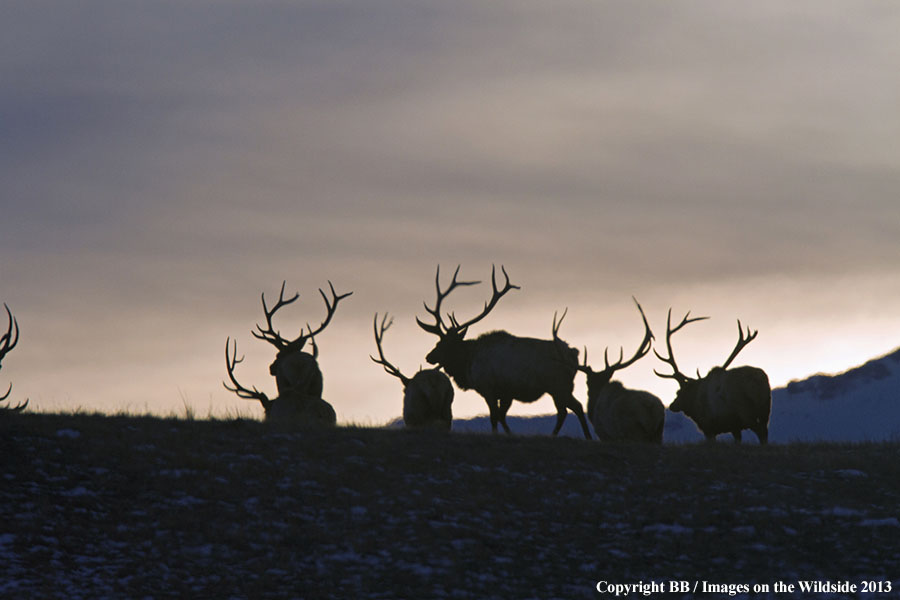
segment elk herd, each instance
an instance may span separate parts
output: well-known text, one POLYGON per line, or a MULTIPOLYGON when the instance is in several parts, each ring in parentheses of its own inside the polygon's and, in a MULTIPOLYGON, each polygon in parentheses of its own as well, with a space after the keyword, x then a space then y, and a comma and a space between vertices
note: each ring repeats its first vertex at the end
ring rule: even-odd
MULTIPOLYGON (((376 354, 369 357, 387 373, 400 380, 403 391, 403 420, 406 427, 451 430, 454 392, 451 378, 461 390, 475 390, 487 403, 492 430, 511 432, 505 418, 514 400, 531 404, 546 394, 552 398, 558 416, 552 434, 558 434, 570 410, 578 418, 584 437, 591 440, 589 421, 599 440, 662 443, 666 409, 661 400, 649 392, 629 389, 613 379, 617 371, 625 369, 653 351, 658 360, 669 367, 671 373, 654 371, 658 377, 676 380, 679 389, 667 410, 687 415, 710 441, 719 434, 730 433, 740 443, 744 428, 754 432, 762 445, 767 442, 772 393, 766 373, 757 367, 729 367, 741 350, 758 336, 738 323, 738 340, 728 359, 702 376, 688 377, 678 368, 672 346, 672 336, 689 324, 709 317, 690 317, 690 311, 673 328, 671 308, 666 321, 665 355, 653 348, 655 338, 641 305, 633 299, 644 326, 644 338, 632 356, 626 359, 624 347, 611 363, 608 348, 603 353, 603 369, 595 370, 589 365, 587 347, 580 362, 579 351, 558 337, 565 312, 558 318, 554 313, 550 340, 516 336, 505 331, 492 331, 467 340, 468 329, 485 318, 505 295, 518 288, 501 265, 502 285, 494 268, 491 273, 491 295, 479 313, 464 321, 441 306, 456 288, 479 285, 480 281, 460 281, 458 266, 446 287, 442 287, 439 266, 435 275, 435 303, 423 305, 428 319, 415 318, 420 329, 437 337, 437 342, 424 359, 435 368, 421 369, 410 378, 388 360, 383 347, 385 334, 394 322, 388 314, 374 315, 373 330, 376 354), (587 389, 587 415, 573 394, 575 377, 580 372, 585 374, 587 389)), ((283 336, 273 323, 275 313, 299 299, 299 293, 285 299, 285 282, 271 309, 263 292, 261 300, 265 325, 257 324, 251 335, 273 346, 276 354, 269 371, 275 379, 278 396, 271 399, 255 386, 247 387, 239 383, 234 370, 244 357, 238 357, 237 341, 226 337, 225 359, 228 381, 222 385, 241 398, 260 401, 267 422, 307 425, 333 426, 336 422, 335 410, 323 397, 323 376, 319 367, 317 339, 331 322, 341 301, 353 293, 337 293, 330 281, 328 292, 318 289, 325 305, 325 317, 315 329, 307 323, 294 338, 283 336)), ((0 339, 0 363, 18 342, 19 326, 7 305, 8 330, 0 339)), ((22 411, 27 402, 4 410, 22 411)), ((0 400, 8 400, 12 385, 0 400)))

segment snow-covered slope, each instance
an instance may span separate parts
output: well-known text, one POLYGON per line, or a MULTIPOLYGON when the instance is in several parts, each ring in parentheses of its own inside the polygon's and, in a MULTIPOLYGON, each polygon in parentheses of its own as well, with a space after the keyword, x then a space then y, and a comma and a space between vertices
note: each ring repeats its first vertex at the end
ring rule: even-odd
MULTIPOLYGON (((773 390, 773 407, 770 422, 770 442, 808 441, 886 441, 900 439, 900 348, 893 352, 837 375, 816 375, 804 380, 791 382, 786 387, 773 390)), ((703 439, 693 422, 682 415, 667 411, 664 441, 676 443, 698 441, 703 439)), ((555 425, 556 415, 546 415, 532 418, 508 416, 507 422, 514 433, 526 435, 548 435, 555 425)), ((453 431, 490 431, 489 419, 484 417, 453 421, 453 431)), ((577 419, 570 413, 560 434, 575 437, 583 436, 577 419)), ((746 430, 744 437, 745 442, 755 443, 755 435, 746 430)), ((722 435, 721 439, 731 439, 731 435, 722 435)))
POLYGON ((891 353, 835 376, 817 375, 802 381, 795 381, 773 392, 773 412, 770 422, 770 438, 774 441, 809 440, 857 441, 879 441, 900 439, 900 348, 891 353))

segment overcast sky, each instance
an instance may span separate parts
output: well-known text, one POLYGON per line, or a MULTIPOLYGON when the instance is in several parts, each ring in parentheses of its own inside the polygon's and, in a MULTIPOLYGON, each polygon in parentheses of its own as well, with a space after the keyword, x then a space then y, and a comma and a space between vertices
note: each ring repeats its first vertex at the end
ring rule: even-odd
MULTIPOLYGON (((282 281, 302 298, 275 319, 285 333, 324 316, 317 289, 331 280, 339 292, 353 290, 319 340, 326 397, 344 422, 382 423, 401 414, 401 385, 370 361, 372 314, 389 310, 397 321, 385 337, 385 353, 406 374, 415 372, 437 339, 415 326, 424 301, 433 302, 435 268, 462 265, 462 278, 488 280, 492 263, 503 264, 521 290, 509 293, 471 335, 495 328, 547 339, 554 311, 569 307, 561 336, 601 364, 603 347, 633 352, 643 333, 631 296, 640 299, 661 342, 668 309, 713 317, 679 332, 674 342, 680 366, 689 372, 722 363, 736 342, 736 318, 761 332, 737 361, 763 367, 775 386, 815 373, 843 370, 900 346, 900 7, 891 2, 402 2, 228 2, 29 1, 5 3, 0 28, 0 297, 18 317, 22 341, 1 365, 0 389, 13 381, 13 402, 29 397, 34 409, 174 412, 262 414, 259 406, 223 390, 225 337, 234 336, 247 357, 237 376, 275 395, 270 347, 249 335, 262 316, 259 293, 275 298, 282 281)), ((622 373, 621 380, 672 400, 675 384, 652 375, 661 365, 652 355, 622 373)), ((446 301, 461 317, 479 312, 490 286, 462 289, 446 301)), ((480 396, 457 391, 455 416, 487 412, 480 396)), ((516 402, 510 414, 553 412, 546 397, 530 407, 516 402)), ((578 376, 575 396, 585 401, 584 376, 578 376)))

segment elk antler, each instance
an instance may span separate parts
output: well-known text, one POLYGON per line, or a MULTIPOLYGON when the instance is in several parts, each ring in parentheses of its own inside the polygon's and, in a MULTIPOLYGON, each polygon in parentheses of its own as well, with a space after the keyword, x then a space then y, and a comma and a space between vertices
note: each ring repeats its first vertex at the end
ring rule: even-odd
POLYGON ((13 316, 8 306, 4 302, 4 307, 8 315, 8 330, 0 339, 0 361, 2 361, 3 357, 17 345, 19 332, 17 321, 13 316))
POLYGON ((233 357, 229 352, 230 341, 230 337, 226 339, 225 353, 226 363, 226 368, 233 387, 223 382, 225 389, 235 393, 241 398, 259 400, 265 410, 269 409, 273 401, 268 398, 266 394, 258 390, 255 386, 251 389, 242 386, 237 380, 234 374, 234 369, 236 365, 244 360, 245 357, 237 358, 237 340, 234 341, 233 357))
POLYGON ((309 333, 302 337, 311 338, 322 332, 330 322, 336 310, 336 307, 339 301, 352 295, 353 291, 342 294, 337 294, 331 281, 328 281, 331 294, 331 302, 322 289, 319 287, 319 292, 322 297, 326 307, 327 314, 325 319, 318 328, 314 331, 307 325, 309 333))
POLYGON ((510 278, 501 264, 501 270, 505 278, 505 283, 502 290, 497 287, 495 266, 492 266, 492 286, 493 290, 491 299, 485 303, 483 310, 480 314, 462 324, 456 321, 455 315, 451 314, 450 317, 453 325, 453 329, 460 332, 464 332, 470 326, 478 322, 488 315, 491 310, 495 307, 500 298, 513 289, 521 289, 520 286, 514 285, 510 283, 510 278))
POLYGON ((743 348, 758 336, 758 330, 751 332, 748 326, 747 331, 747 336, 745 339, 743 329, 740 320, 737 320, 739 335, 739 339, 734 349, 729 357, 722 366, 723 369, 728 367, 730 364, 743 348))
POLYGON ((445 291, 442 291, 440 285, 440 266, 438 265, 435 279, 436 293, 437 295, 434 309, 428 307, 427 303, 423 303, 426 310, 435 320, 434 324, 425 323, 417 317, 416 320, 419 326, 427 332, 443 337, 450 329, 443 321, 440 314, 441 303, 456 287, 476 285, 481 281, 456 281, 460 268, 458 264, 450 284, 445 291))
POLYGON ((558 312, 554 312, 552 331, 552 339, 558 355, 556 360, 569 367, 573 366, 577 369, 580 369, 577 356, 579 351, 573 349, 563 340, 559 338, 558 333, 561 326, 562 322, 567 314, 567 307, 557 321, 558 312))
MULTIPOLYGON (((17 321, 13 316, 7 304, 4 303, 4 307, 8 315, 8 327, 7 332, 0 337, 0 361, 15 347, 18 342, 19 332, 17 321)), ((8 409, 16 412, 24 410, 28 403, 28 399, 24 403, 8 409)), ((9 397, 12 388, 12 384, 10 384, 6 393, 0 396, 0 401, 4 401, 9 397)))
POLYGON ((284 295, 286 281, 283 281, 278 300, 271 310, 268 309, 264 292, 260 295, 267 324, 267 329, 263 329, 258 323, 256 326, 258 331, 251 331, 252 335, 257 338, 268 342, 280 350, 288 346, 290 341, 282 337, 280 333, 273 328, 272 318, 274 313, 284 306, 294 302, 299 298, 299 293, 295 293, 293 297, 285 300, 284 295))
MULTIPOLYGON (((638 348, 633 357, 626 361, 624 359, 624 348, 620 346, 620 356, 617 362, 611 365, 608 358, 608 346, 604 351, 604 357, 605 367, 604 372, 608 372, 611 377, 614 372, 625 368, 629 366, 650 352, 651 343, 655 338, 650 328, 649 324, 642 308, 635 298, 632 297, 642 317, 645 328, 645 336, 638 348)), ((593 370, 588 366, 587 355, 587 347, 585 347, 583 363, 577 368, 581 371, 587 373, 593 373, 593 370)))
MULTIPOLYGON (((626 368, 647 354, 651 348, 651 342, 655 339, 644 312, 641 306, 636 299, 632 297, 642 317, 645 328, 645 335, 634 356, 627 361, 623 361, 624 348, 620 346, 620 357, 616 363, 610 365, 608 358, 608 346, 604 351, 605 371, 610 371, 610 373, 626 368)), ((587 361, 585 355, 585 366, 587 361)))
POLYGON ((561 326, 562 322, 567 314, 567 307, 566 307, 561 317, 557 320, 557 313, 555 310, 554 314, 552 328, 552 336, 554 342, 563 342, 558 336, 558 332, 561 326))
POLYGON ((381 365, 386 372, 400 379, 404 386, 409 385, 410 379, 402 374, 399 369, 392 365, 386 358, 383 352, 382 343, 384 334, 393 323, 393 319, 389 317, 386 312, 379 327, 377 312, 375 315, 373 325, 374 334, 380 360, 370 355, 370 358, 377 364, 381 365))
POLYGON ((671 366, 673 370, 673 374, 664 374, 654 370, 655 374, 660 377, 674 379, 680 384, 687 382, 689 378, 680 372, 675 361, 671 343, 671 336, 689 323, 707 319, 710 317, 701 317, 689 318, 691 312, 688 311, 682 321, 674 328, 671 327, 671 307, 668 312, 667 323, 666 344, 668 353, 668 357, 663 357, 654 348, 654 354, 661 360, 671 366))
POLYGON ((264 292, 261 296, 264 313, 267 325, 265 329, 257 323, 257 331, 251 331, 256 338, 269 342, 279 350, 283 350, 289 346, 298 346, 298 349, 302 349, 307 340, 322 332, 332 319, 339 301, 349 296, 353 293, 337 294, 334 289, 333 284, 329 281, 331 300, 320 287, 319 291, 325 303, 327 313, 325 319, 314 332, 307 322, 308 333, 304 335, 302 327, 299 337, 292 340, 282 337, 279 331, 275 330, 272 321, 273 314, 282 307, 296 301, 299 297, 299 293, 295 293, 293 297, 284 300, 285 281, 282 285, 278 300, 271 310, 267 307, 264 292))

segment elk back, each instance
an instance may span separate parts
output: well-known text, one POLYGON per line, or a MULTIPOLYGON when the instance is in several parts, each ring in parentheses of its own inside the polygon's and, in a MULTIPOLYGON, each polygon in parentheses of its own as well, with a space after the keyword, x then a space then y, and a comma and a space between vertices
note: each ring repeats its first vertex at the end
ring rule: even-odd
MULTIPOLYGON (((485 334, 470 343, 474 344, 468 369, 468 381, 475 390, 486 397, 515 399, 524 402, 534 402, 545 393, 556 394, 571 394, 574 387, 577 358, 570 364, 559 359, 558 342, 514 336, 502 331, 485 334)), ((464 389, 463 385, 457 378, 457 383, 464 389)))
POLYGON ((279 397, 272 403, 271 407, 266 413, 266 421, 274 424, 292 426, 311 426, 315 427, 322 426, 328 427, 336 425, 336 414, 332 406, 324 400, 318 397, 291 392, 279 397))
POLYGON ((763 370, 753 367, 740 367, 726 370, 716 366, 700 383, 700 391, 692 407, 685 405, 684 413, 695 421, 706 436, 746 429, 753 429, 768 425, 771 408, 771 389, 767 375, 763 370))
POLYGON ((665 408, 660 399, 651 393, 644 391, 627 389, 619 381, 611 381, 598 393, 588 401, 588 416, 599 439, 609 441, 644 441, 661 443, 665 418, 665 408))
POLYGON ((438 369, 420 370, 407 384, 404 392, 403 419, 406 426, 414 428, 432 428, 444 430, 450 430, 452 422, 452 410, 451 406, 454 395, 453 387, 447 376, 438 369))

